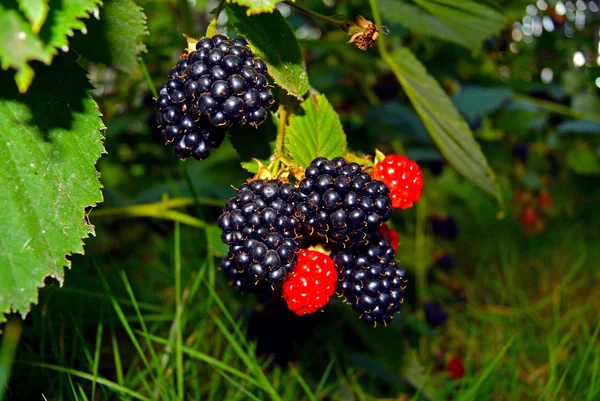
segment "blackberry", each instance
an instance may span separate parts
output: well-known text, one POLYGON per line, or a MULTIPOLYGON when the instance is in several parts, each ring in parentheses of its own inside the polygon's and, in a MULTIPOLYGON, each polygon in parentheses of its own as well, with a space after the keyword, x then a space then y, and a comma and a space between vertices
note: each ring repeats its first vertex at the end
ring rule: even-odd
POLYGON ((424 310, 427 323, 433 328, 439 327, 444 324, 447 320, 449 316, 440 303, 436 301, 425 301, 424 306, 424 310))
POLYGON ((337 291, 352 307, 355 312, 360 313, 360 317, 365 323, 374 324, 378 322, 386 324, 391 322, 394 313, 398 311, 404 298, 405 271, 394 262, 394 252, 388 240, 379 234, 369 236, 367 245, 336 250, 330 254, 337 268, 339 280, 337 287, 337 291))
POLYGON ((456 221, 453 216, 443 217, 436 217, 431 218, 431 223, 434 235, 438 237, 446 238, 451 240, 456 238, 458 234, 458 227, 456 221))
POLYGON ((193 98, 188 95, 188 89, 192 82, 185 75, 186 59, 182 59, 171 73, 171 77, 167 83, 160 88, 159 97, 156 101, 157 109, 156 120, 161 130, 161 136, 166 143, 173 145, 174 152, 177 157, 184 160, 190 157, 200 160, 206 159, 210 154, 211 148, 217 148, 225 138, 225 130, 212 126, 209 122, 207 117, 197 115, 191 111, 193 98))
POLYGON ((175 153, 181 160, 191 156, 201 161, 209 156, 211 149, 219 146, 225 137, 226 130, 233 125, 241 125, 248 123, 256 127, 267 118, 267 109, 275 103, 265 75, 268 69, 262 60, 254 58, 247 42, 241 38, 230 39, 223 35, 216 35, 211 38, 201 38, 196 45, 196 50, 184 55, 172 69, 168 80, 160 89, 156 104, 157 110, 156 121, 161 130, 161 134, 166 143, 173 143, 175 153))
POLYGON ((294 215, 294 199, 296 190, 291 184, 275 181, 256 180, 240 186, 235 197, 228 200, 222 215, 218 218, 218 224, 222 231, 222 241, 229 246, 229 254, 222 263, 222 268, 236 289, 245 292, 255 292, 265 285, 271 286, 281 283, 296 265, 300 245, 296 232, 301 225, 294 215))
POLYGON ((363 172, 357 163, 349 163, 344 159, 339 157, 330 161, 325 158, 316 158, 305 171, 306 178, 299 183, 298 190, 296 214, 299 220, 316 233, 322 235, 335 244, 342 245, 356 245, 364 242, 368 234, 376 232, 379 227, 391 217, 392 209, 389 189, 383 181, 373 180, 367 173, 363 172))
POLYGON ((206 116, 213 125, 222 128, 228 128, 233 125, 243 125, 247 123, 255 127, 261 124, 267 117, 267 109, 273 105, 274 101, 266 76, 267 66, 261 59, 255 58, 246 41, 241 38, 230 39, 223 35, 218 34, 210 38, 202 38, 196 45, 196 50, 191 52, 188 56, 189 64, 186 68, 186 73, 190 82, 190 95, 193 99, 193 111, 198 115, 206 116))

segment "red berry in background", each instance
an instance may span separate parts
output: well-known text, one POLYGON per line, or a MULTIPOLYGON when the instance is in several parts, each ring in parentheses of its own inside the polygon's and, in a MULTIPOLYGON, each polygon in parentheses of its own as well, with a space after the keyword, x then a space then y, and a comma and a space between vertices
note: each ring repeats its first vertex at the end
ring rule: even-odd
POLYGON ((545 191, 542 191, 539 196, 539 202, 542 207, 547 208, 553 205, 553 201, 552 197, 550 193, 545 191))
POLYGON ((320 252, 312 250, 302 250, 298 256, 298 261, 295 268, 288 275, 283 284, 282 291, 283 298, 285 299, 290 310, 299 315, 303 315, 313 313, 322 308, 328 303, 331 296, 335 293, 338 275, 332 259, 328 256, 320 252))
POLYGON ((422 172, 417 164, 404 156, 391 154, 387 156, 375 166, 374 178, 383 181, 389 188, 393 208, 407 209, 413 206, 413 203, 418 201, 421 195, 423 184, 422 172))
POLYGON ((465 374, 465 370, 464 366, 462 362, 458 357, 454 356, 452 356, 449 361, 448 363, 447 370, 451 378, 458 380, 463 378, 465 374))
POLYGON ((529 207, 524 210, 522 218, 522 222, 525 227, 533 227, 537 223, 538 215, 536 210, 532 207, 529 207))
POLYGON ((388 226, 387 223, 383 223, 378 229, 378 232, 389 241, 392 248, 393 248, 394 252, 398 252, 399 237, 398 233, 393 229, 388 226))

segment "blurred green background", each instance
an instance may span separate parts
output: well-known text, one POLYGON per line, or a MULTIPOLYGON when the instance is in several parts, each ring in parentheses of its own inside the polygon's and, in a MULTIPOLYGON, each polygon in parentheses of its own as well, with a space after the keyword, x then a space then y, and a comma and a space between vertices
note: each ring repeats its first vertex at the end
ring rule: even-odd
MULTIPOLYGON (((279 300, 236 294, 217 269, 224 250, 215 222, 227 197, 249 176, 239 163, 253 157, 268 159, 275 126, 270 118, 261 129, 247 134, 256 136, 255 147, 240 156, 228 140, 205 161, 177 161, 153 124, 154 105, 148 82, 142 73, 124 74, 100 64, 86 64, 106 126, 106 154, 98 162, 105 202, 89 215, 97 234, 86 242, 86 256, 75 256, 63 286, 48 278, 38 303, 24 321, 12 316, 3 329, 0 369, 13 339, 21 335, 5 400, 43 400, 177 399, 196 400, 586 400, 600 400, 600 272, 600 212, 600 56, 599 52, 600 3, 592 1, 490 1, 486 4, 506 15, 506 27, 473 50, 431 34, 431 20, 403 19, 412 2, 379 1, 389 43, 408 46, 442 85, 468 123, 495 172, 505 201, 502 208, 468 183, 447 164, 395 78, 373 47, 365 52, 346 44, 347 36, 336 27, 302 15, 283 3, 277 6, 299 38, 313 90, 325 93, 342 120, 351 150, 373 154, 373 149, 406 155, 422 165, 425 183, 423 197, 416 207, 393 215, 393 225, 400 235, 398 259, 410 277, 401 316, 387 327, 367 327, 337 298, 322 313, 298 318, 279 300), (136 216, 136 205, 153 203, 159 218, 161 201, 183 199, 184 211, 198 218, 191 226, 157 218, 136 216)), ((137 1, 147 16, 149 34, 144 40, 148 50, 142 57, 155 86, 161 85, 186 45, 182 32, 198 38, 205 33, 215 1, 137 1)), ((368 2, 336 0, 307 0, 301 5, 325 15, 372 16, 368 2)), ((228 24, 224 12, 219 19, 221 29, 228 24)))

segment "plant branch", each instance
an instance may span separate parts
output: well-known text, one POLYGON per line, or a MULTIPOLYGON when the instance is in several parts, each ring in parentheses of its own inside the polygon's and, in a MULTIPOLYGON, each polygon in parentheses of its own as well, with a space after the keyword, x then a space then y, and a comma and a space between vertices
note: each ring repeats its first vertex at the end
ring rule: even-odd
POLYGON ((225 4, 226 0, 220 0, 218 5, 217 7, 213 12, 213 17, 207 29, 207 31, 206 36, 210 37, 214 36, 217 32, 217 30, 216 30, 218 18, 225 4))
MULTIPOLYGON (((378 26, 382 26, 382 21, 381 14, 379 9, 378 0, 369 0, 374 21, 374 24, 378 26)), ((388 56, 386 45, 385 35, 379 35, 377 42, 378 49, 382 57, 382 58, 386 59, 388 56)))
POLYGON ((285 0, 282 2, 295 9, 299 12, 305 15, 322 21, 331 24, 338 26, 342 30, 346 31, 349 25, 347 21, 341 21, 337 19, 323 15, 301 6, 298 4, 290 0, 285 0))
POLYGON ((202 220, 179 211, 171 210, 174 208, 188 206, 193 204, 218 207, 222 207, 223 202, 215 199, 199 198, 196 200, 192 198, 177 198, 172 200, 166 199, 159 202, 104 209, 94 212, 94 217, 118 216, 125 217, 149 217, 180 222, 180 223, 199 228, 205 228, 207 224, 202 220))

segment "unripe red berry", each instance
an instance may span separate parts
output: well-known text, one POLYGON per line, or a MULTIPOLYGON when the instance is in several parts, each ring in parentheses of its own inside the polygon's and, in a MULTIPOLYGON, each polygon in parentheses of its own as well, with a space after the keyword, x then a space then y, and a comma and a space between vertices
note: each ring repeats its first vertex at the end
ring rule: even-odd
POLYGON ((285 299, 289 308, 296 314, 301 315, 313 313, 322 308, 328 303, 331 296, 335 293, 337 280, 337 272, 335 268, 334 263, 330 257, 320 252, 312 250, 303 250, 298 256, 298 261, 293 271, 289 273, 283 284, 282 291, 283 298, 285 299))
POLYGON ((390 243, 391 247, 393 248, 394 252, 398 252, 399 237, 398 233, 393 229, 388 226, 387 223, 383 223, 379 228, 378 231, 383 237, 387 238, 390 243))
POLYGON ((392 208, 406 209, 412 207, 414 202, 417 202, 421 196, 423 184, 422 172, 417 164, 404 156, 391 154, 387 156, 375 166, 374 178, 382 181, 390 188, 390 196, 392 200, 392 208))

